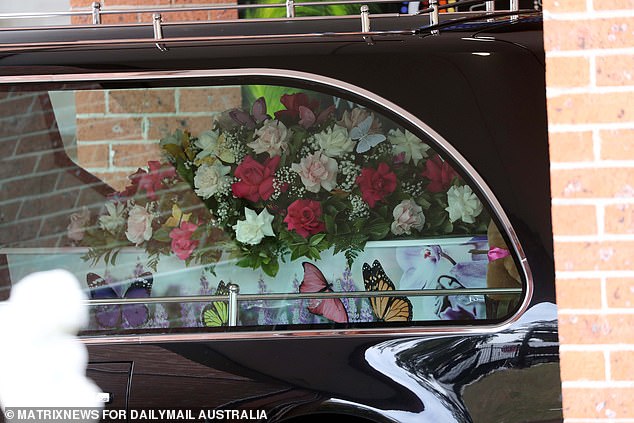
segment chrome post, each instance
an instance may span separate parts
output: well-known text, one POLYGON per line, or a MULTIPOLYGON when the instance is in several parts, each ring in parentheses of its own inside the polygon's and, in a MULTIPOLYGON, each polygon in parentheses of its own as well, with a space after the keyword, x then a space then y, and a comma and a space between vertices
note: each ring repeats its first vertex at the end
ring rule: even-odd
MULTIPOLYGON (((369 6, 363 4, 360 9, 361 17, 361 33, 370 33, 370 21, 369 6)), ((366 42, 369 46, 374 44, 373 40, 371 36, 364 36, 363 37, 366 42)))
MULTIPOLYGON (((439 19, 438 0, 429 0, 429 7, 433 9, 430 13, 430 26, 435 26, 439 24, 439 19)), ((437 29, 432 29, 431 32, 432 35, 437 35, 439 34, 439 30, 437 29)))
MULTIPOLYGON (((519 10, 519 0, 510 0, 510 11, 515 12, 519 10)), ((516 20, 518 19, 518 15, 512 15, 511 18, 511 20, 516 20)))
POLYGON ((93 2, 92 5, 92 23, 93 25, 97 25, 101 24, 101 17, 100 13, 101 9, 101 4, 98 2, 93 2))
MULTIPOLYGON (((162 40, 163 38, 162 26, 161 25, 162 21, 162 17, 160 13, 154 13, 153 16, 153 20, 154 40, 162 40)), ((156 47, 161 51, 168 51, 167 47, 161 43, 155 43, 156 47)))
MULTIPOLYGON (((495 4, 493 0, 489 0, 491 1, 486 1, 485 6, 485 10, 487 13, 494 12, 495 10, 495 4)), ((492 22, 495 20, 492 18, 488 18, 487 20, 488 22, 492 22)))
POLYGON ((295 18, 296 14, 295 13, 295 5, 294 0, 286 0, 286 17, 289 18, 295 18))
POLYGON ((230 283, 232 284, 228 284, 229 293, 228 296, 228 326, 231 327, 237 326, 238 318, 238 303, 239 285, 230 283))

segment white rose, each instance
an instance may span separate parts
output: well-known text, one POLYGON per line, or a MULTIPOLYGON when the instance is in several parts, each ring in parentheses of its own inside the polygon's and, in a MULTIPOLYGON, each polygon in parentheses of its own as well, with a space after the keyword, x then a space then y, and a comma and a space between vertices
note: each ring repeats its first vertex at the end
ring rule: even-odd
POLYGON ((118 231, 118 229, 125 225, 125 220, 123 216, 124 208, 124 204, 118 202, 110 201, 105 204, 105 206, 107 213, 99 217, 99 224, 102 229, 114 234, 118 231))
POLYGON ((231 168, 217 161, 213 165, 204 164, 198 168, 194 177, 195 193, 204 199, 207 199, 219 192, 221 192, 229 186, 229 179, 228 175, 231 168))
POLYGON ((272 157, 281 155, 282 151, 286 151, 288 147, 287 141, 290 135, 290 132, 281 121, 273 120, 267 120, 261 128, 255 131, 254 136, 254 141, 247 144, 250 147, 258 154, 266 152, 272 157))
POLYGON ((152 225, 153 215, 145 208, 136 204, 130 209, 127 224, 126 236, 128 240, 136 245, 138 245, 145 241, 151 240, 152 232, 152 225))
POLYGON ((274 236, 274 233, 271 224, 274 218, 265 208, 259 215, 251 209, 245 208, 245 220, 238 221, 233 227, 236 234, 236 238, 239 242, 252 245, 258 245, 265 236, 274 236))
POLYGON ((333 190, 336 186, 336 180, 338 169, 337 161, 319 152, 313 154, 309 154, 301 160, 299 164, 293 162, 291 169, 300 175, 302 182, 307 190, 316 194, 322 187, 327 191, 333 190))
POLYGON ((206 157, 215 155, 218 147, 218 141, 219 133, 214 131, 206 131, 200 135, 196 141, 194 142, 195 146, 202 150, 197 154, 196 159, 200 160, 206 157))
POLYGON ((391 230, 393 234, 398 235, 406 234, 409 235, 412 229, 421 230, 425 223, 425 217, 422 208, 412 200, 403 200, 394 208, 393 213, 394 220, 391 225, 391 230))
POLYGON ((334 126, 315 135, 315 139, 323 151, 324 154, 330 157, 339 157, 346 153, 353 151, 355 142, 348 136, 348 131, 344 126, 335 125, 334 126))
POLYGON ((388 134, 388 140, 393 146, 392 150, 394 157, 403 154, 404 158, 404 163, 408 163, 411 159, 416 166, 420 160, 428 157, 427 151, 430 147, 412 133, 406 130, 403 132, 399 129, 391 129, 388 134))
POLYGON ((447 193, 448 207, 444 210, 448 211, 451 222, 454 222, 459 219, 466 223, 475 223, 475 218, 483 211, 483 205, 468 185, 463 186, 454 186, 450 187, 447 193))

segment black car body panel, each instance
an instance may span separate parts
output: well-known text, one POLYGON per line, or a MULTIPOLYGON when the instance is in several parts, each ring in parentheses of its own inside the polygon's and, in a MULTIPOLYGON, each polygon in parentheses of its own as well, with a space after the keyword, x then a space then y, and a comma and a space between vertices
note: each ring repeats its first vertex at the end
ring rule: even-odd
MULTIPOLYGON (((544 61, 540 20, 532 15, 511 21, 455 26, 438 34, 375 36, 371 45, 357 35, 346 37, 315 36, 296 39, 202 42, 166 42, 167 52, 145 42, 126 46, 83 45, 0 53, 0 82, 5 86, 43 83, 59 84, 86 75, 106 87, 157 87, 183 83, 219 85, 234 83, 279 83, 338 92, 321 81, 325 77, 367 90, 411 113, 447 140, 473 167, 497 198, 519 240, 532 276, 531 297, 522 315, 500 325, 445 327, 437 325, 410 330, 392 326, 380 331, 353 326, 304 332, 300 330, 246 331, 199 334, 139 335, 85 338, 90 353, 89 376, 113 396, 112 409, 266 410, 260 421, 297 421, 320 414, 354 416, 368 421, 431 422, 562 422, 550 204, 549 167, 545 99, 544 61), (227 70, 251 71, 254 76, 213 76, 227 70), (279 77, 285 71, 299 72, 315 81, 279 77), (109 79, 109 75, 135 74, 134 80, 109 79), (266 69, 276 70, 276 76, 266 75, 266 69), (184 77, 188 71, 204 72, 184 77)), ((300 23, 306 32, 358 31, 352 20, 331 23, 307 20, 300 22, 217 25, 212 32, 203 24, 165 26, 165 39, 237 34, 247 28, 245 34, 294 33, 300 23)), ((148 27, 50 29, 46 40, 145 38, 148 27)), ((41 31, 0 31, 0 44, 42 41, 41 31)), ((386 18, 372 30, 393 30, 427 25, 418 18, 386 18)), ((380 110, 387 116, 401 119, 394 110, 380 110)), ((369 100, 358 98, 360 105, 369 100)))

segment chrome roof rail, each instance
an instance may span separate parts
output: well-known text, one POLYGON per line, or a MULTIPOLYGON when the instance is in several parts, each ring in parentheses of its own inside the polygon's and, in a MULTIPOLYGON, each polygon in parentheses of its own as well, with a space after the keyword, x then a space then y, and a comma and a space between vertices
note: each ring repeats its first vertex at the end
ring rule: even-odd
POLYGON ((23 28, 19 27, 0 27, 0 52, 12 52, 121 46, 155 45, 160 51, 167 51, 168 45, 189 43, 211 45, 219 45, 292 41, 311 39, 342 38, 364 41, 369 45, 374 44, 377 38, 388 36, 438 35, 441 29, 475 21, 491 23, 500 18, 513 21, 519 19, 520 14, 533 14, 539 12, 539 2, 535 2, 535 9, 519 11, 519 0, 509 0, 509 10, 495 11, 493 0, 463 0, 447 3, 436 0, 425 0, 429 7, 417 10, 408 10, 407 14, 395 13, 370 15, 370 4, 402 3, 402 0, 343 0, 296 2, 292 0, 284 0, 284 2, 265 4, 219 4, 189 7, 161 7, 118 9, 104 9, 99 2, 93 2, 90 9, 73 11, 30 13, 0 13, 0 25, 3 19, 38 18, 49 18, 55 16, 92 16, 92 25, 71 25, 23 28), (330 20, 359 19, 359 30, 329 31, 311 31, 301 32, 299 25, 296 33, 287 33, 274 31, 258 33, 250 32, 237 35, 165 36, 164 29, 169 25, 205 25, 229 23, 238 25, 249 22, 268 22, 312 20, 330 20), (13 42, 2 42, 2 34, 8 32, 14 34, 24 31, 34 31, 67 28, 91 28, 95 26, 108 27, 151 27, 153 36, 128 38, 112 36, 100 39, 81 39, 79 33, 67 32, 66 39, 55 41, 41 41, 15 42, 16 36, 9 37, 13 42), (211 21, 163 22, 163 13, 226 10, 241 10, 285 7, 286 18, 217 20, 211 21), (297 17, 297 8, 305 7, 328 6, 332 5, 360 5, 359 14, 351 15, 297 17), (419 16, 429 14, 428 26, 422 21, 415 21, 415 25, 405 29, 371 30, 371 20, 388 17, 419 16), (142 23, 107 25, 102 22, 105 15, 128 14, 152 15, 152 23, 142 23), (457 8, 464 8, 468 6, 470 11, 456 12, 457 8), (472 7, 483 7, 482 11, 474 11, 472 7))

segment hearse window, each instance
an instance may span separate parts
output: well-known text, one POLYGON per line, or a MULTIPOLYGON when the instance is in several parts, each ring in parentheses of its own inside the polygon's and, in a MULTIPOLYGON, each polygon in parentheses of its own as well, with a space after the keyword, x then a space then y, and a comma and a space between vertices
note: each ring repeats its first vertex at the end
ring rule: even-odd
POLYGON ((62 268, 72 271, 84 285, 91 308, 90 334, 333 328, 371 328, 425 325, 489 324, 506 319, 518 309, 526 284, 514 246, 509 244, 488 201, 458 164, 426 133, 368 103, 361 104, 326 93, 281 86, 190 86, 163 88, 105 88, 83 85, 4 90, 0 99, 0 144, 2 148, 0 237, 3 297, 14 282, 34 271, 62 268))

